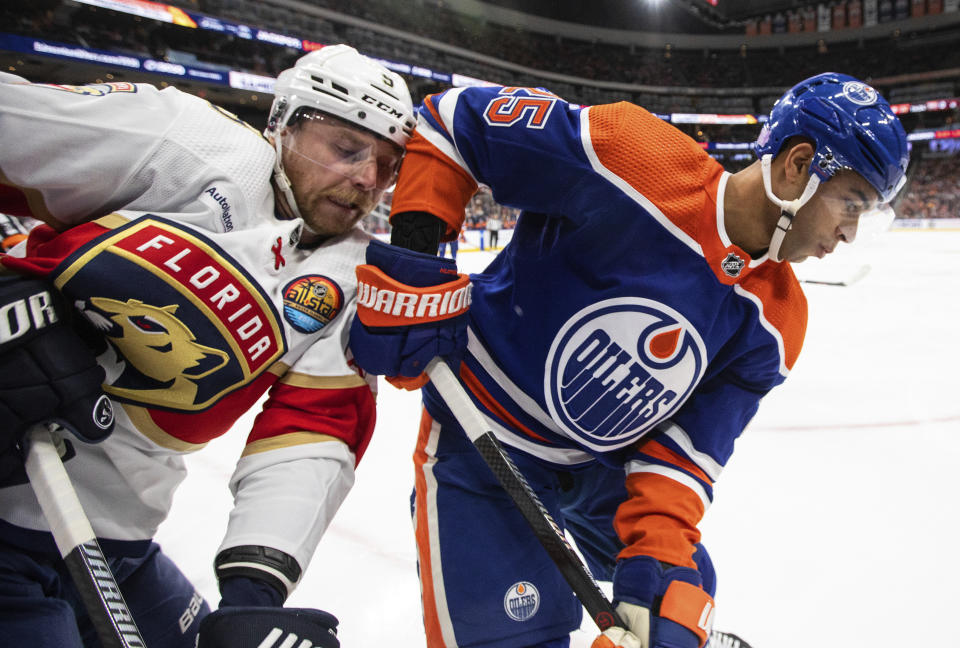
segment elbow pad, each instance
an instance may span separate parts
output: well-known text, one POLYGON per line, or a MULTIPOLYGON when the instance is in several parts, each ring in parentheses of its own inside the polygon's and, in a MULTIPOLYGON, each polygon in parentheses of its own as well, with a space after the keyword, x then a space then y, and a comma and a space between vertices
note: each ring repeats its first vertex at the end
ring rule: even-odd
POLYGON ((281 551, 268 547, 247 545, 227 548, 217 555, 215 561, 215 571, 221 591, 225 598, 224 585, 227 580, 239 577, 251 579, 267 583, 281 595, 281 602, 286 599, 296 586, 303 572, 295 558, 281 551))

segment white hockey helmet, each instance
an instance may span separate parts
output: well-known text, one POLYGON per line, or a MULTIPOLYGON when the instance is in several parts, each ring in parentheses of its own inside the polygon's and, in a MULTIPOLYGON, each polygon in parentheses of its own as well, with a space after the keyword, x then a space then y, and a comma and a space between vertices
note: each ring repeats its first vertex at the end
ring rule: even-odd
POLYGON ((329 45, 298 58, 293 68, 282 71, 275 83, 273 102, 265 134, 276 136, 299 110, 308 108, 332 115, 356 125, 404 148, 416 125, 416 119, 410 94, 402 77, 347 45, 329 45))

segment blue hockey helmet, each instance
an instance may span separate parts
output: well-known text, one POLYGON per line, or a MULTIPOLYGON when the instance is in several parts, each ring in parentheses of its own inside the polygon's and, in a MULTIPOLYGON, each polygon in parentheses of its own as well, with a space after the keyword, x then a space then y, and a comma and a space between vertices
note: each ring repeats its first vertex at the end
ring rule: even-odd
POLYGON ((800 135, 815 142, 815 156, 810 172, 817 174, 822 181, 827 181, 841 169, 856 171, 876 189, 882 202, 890 202, 905 183, 909 156, 905 131, 886 100, 871 86, 850 76, 836 73, 824 73, 809 78, 794 86, 777 101, 754 146, 757 157, 762 158, 766 153, 776 157, 787 138, 800 135))

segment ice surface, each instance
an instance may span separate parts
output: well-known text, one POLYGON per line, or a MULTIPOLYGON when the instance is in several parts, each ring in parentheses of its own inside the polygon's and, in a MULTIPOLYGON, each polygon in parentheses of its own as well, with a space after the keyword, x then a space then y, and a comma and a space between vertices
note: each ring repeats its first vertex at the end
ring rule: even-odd
MULTIPOLYGON (((807 284, 810 315, 805 349, 786 383, 766 397, 715 488, 715 502, 701 526, 719 575, 716 627, 739 634, 757 648, 946 646, 955 641, 950 627, 960 569, 953 562, 958 526, 953 491, 960 462, 960 406, 956 372, 960 364, 960 232, 895 231, 838 252, 835 259, 811 260, 795 267, 798 277, 842 279, 869 263, 868 275, 848 288, 807 284)), ((419 398, 381 382, 378 429, 358 472, 357 481, 288 605, 324 608, 341 618, 341 644, 348 648, 385 646, 424 647, 409 502, 413 474, 411 458, 419 415, 419 398)), ((176 496, 174 511, 159 533, 160 542, 214 606, 218 598, 211 566, 232 503, 226 485, 249 424, 248 417, 233 432, 188 459, 191 473, 176 496)), ((491 253, 462 251, 457 261, 463 271, 478 271, 491 257, 491 253)), ((573 647, 588 647, 594 630, 588 625, 573 638, 573 647)))

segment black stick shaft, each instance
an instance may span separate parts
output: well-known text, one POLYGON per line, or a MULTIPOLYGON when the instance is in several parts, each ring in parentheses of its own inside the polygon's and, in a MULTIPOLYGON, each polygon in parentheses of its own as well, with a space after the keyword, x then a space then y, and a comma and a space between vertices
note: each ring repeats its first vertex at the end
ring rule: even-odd
MULTIPOLYGON (((598 628, 602 631, 612 626, 627 627, 589 572, 567 541, 565 536, 511 459, 504 451, 477 408, 447 364, 439 358, 434 358, 425 369, 435 387, 502 486, 511 498, 598 628)), ((748 644, 736 635, 713 630, 706 648, 751 648, 748 644)))
POLYGON ((611 604, 568 542, 557 524, 489 429, 476 407, 446 363, 436 357, 427 367, 426 371, 434 385, 483 458, 525 519, 597 626, 602 631, 613 626, 625 627, 611 604))
POLYGON ((103 554, 64 467, 50 432, 45 427, 37 425, 27 433, 28 449, 25 464, 27 475, 49 525, 61 555, 66 563, 85 607, 104 648, 145 648, 145 643, 123 598, 106 558, 103 554))

